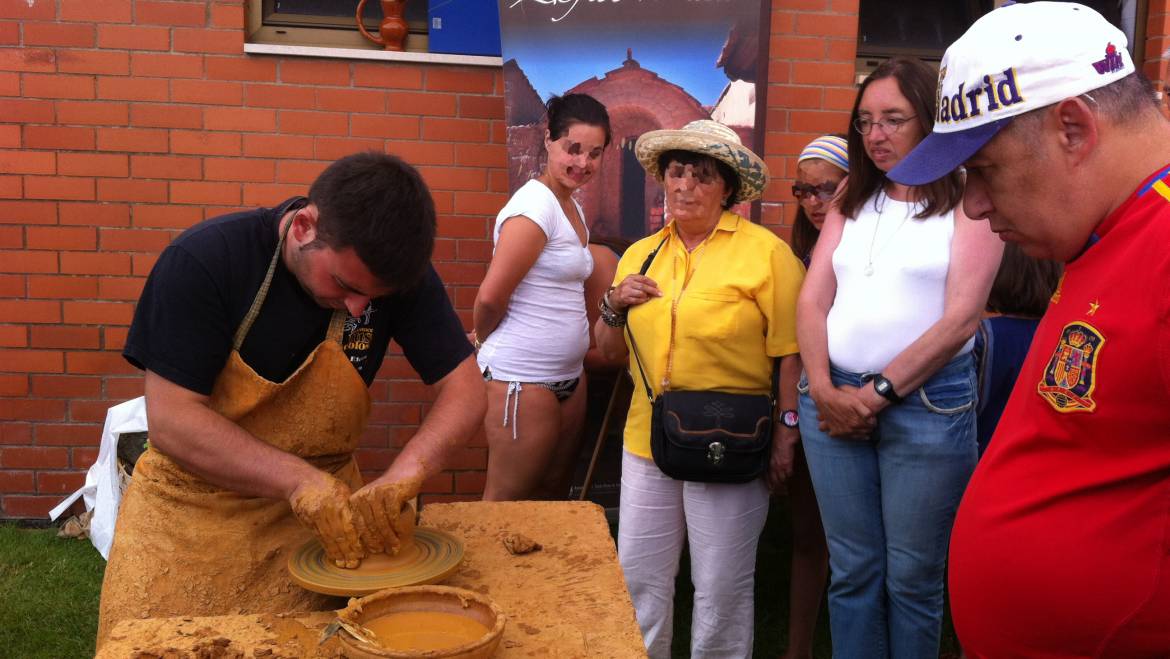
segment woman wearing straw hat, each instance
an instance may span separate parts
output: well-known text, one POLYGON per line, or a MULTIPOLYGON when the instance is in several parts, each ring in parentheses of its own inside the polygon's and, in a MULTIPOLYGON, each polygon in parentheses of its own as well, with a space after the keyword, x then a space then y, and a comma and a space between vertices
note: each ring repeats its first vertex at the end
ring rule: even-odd
POLYGON ((804 270, 789 248, 770 231, 730 211, 731 205, 759 198, 768 180, 768 168, 729 128, 710 120, 699 120, 676 130, 656 130, 642 135, 634 149, 645 170, 664 184, 668 225, 631 246, 620 261, 614 285, 603 299, 602 316, 595 328, 598 344, 611 357, 631 352, 622 331, 627 322, 645 379, 636 376, 624 437, 618 546, 620 559, 650 657, 666 657, 670 654, 675 577, 684 540, 689 541, 692 580, 695 587, 691 655, 749 657, 753 639, 753 587, 757 543, 768 511, 769 487, 783 482, 791 472, 794 447, 799 438, 796 428, 777 423, 764 477, 737 484, 676 480, 663 473, 653 460, 650 444, 652 410, 648 397, 666 390, 767 394, 773 385, 773 359, 779 359, 779 407, 788 423, 795 426, 796 381, 800 367, 795 336, 795 303, 804 270))

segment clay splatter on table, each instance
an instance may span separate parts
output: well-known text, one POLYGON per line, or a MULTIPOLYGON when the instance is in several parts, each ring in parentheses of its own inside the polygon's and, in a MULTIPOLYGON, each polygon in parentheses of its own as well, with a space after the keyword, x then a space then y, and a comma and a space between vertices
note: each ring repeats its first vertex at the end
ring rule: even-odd
MULTIPOLYGON (((432 503, 423 509, 421 525, 434 527, 462 537, 466 546, 465 560, 459 571, 443 583, 487 594, 503 609, 509 621, 496 657, 645 657, 635 617, 602 509, 594 504, 580 502, 432 503), (541 550, 513 556, 502 540, 519 534, 542 546, 541 550)), ((332 611, 306 614, 221 616, 217 617, 128 620, 118 624, 98 658, 237 659, 341 656, 335 639, 318 648, 316 644, 321 630, 334 618, 332 611)))

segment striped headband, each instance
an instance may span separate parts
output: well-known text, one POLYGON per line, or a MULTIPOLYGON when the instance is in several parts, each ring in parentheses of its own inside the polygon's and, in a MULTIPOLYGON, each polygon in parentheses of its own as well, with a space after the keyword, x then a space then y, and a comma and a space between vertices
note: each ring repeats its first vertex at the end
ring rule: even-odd
POLYGON ((825 135, 814 140, 805 147, 798 158, 798 163, 811 159, 819 159, 824 160, 846 172, 849 172, 847 142, 844 138, 831 135, 825 135))

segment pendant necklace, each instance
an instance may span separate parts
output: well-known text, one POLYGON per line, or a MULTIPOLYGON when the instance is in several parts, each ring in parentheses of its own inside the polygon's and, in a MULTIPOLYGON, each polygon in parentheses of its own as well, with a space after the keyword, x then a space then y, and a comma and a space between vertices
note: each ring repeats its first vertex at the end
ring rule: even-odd
MULTIPOLYGON (((874 248, 882 216, 879 210, 867 256, 867 263, 863 271, 865 276, 870 278, 874 273, 874 267, 873 265, 875 257, 880 255, 893 240, 898 232, 910 217, 909 209, 907 209, 907 214, 886 240, 881 248, 880 247, 875 255, 874 248)), ((883 190, 882 194, 885 194, 883 190)))

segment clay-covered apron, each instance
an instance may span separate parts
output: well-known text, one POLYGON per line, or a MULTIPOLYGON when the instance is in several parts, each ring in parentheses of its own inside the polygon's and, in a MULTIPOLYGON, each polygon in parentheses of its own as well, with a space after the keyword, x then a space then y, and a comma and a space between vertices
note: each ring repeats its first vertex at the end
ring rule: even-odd
MULTIPOLYGON (((122 502, 101 595, 98 640, 99 646, 120 619, 320 610, 338 607, 339 600, 307 591, 292 583, 286 569, 287 557, 313 535, 296 520, 287 501, 244 496, 212 485, 188 472, 152 448, 141 456, 122 502)), ((298 456, 331 473, 356 491, 362 481, 353 454, 370 412, 370 397, 365 383, 346 357, 341 344, 345 313, 334 313, 325 339, 293 374, 280 384, 264 379, 242 360, 239 350, 268 292, 288 227, 283 231, 265 279, 237 333, 226 365, 214 384, 208 406, 267 444, 298 456)))

